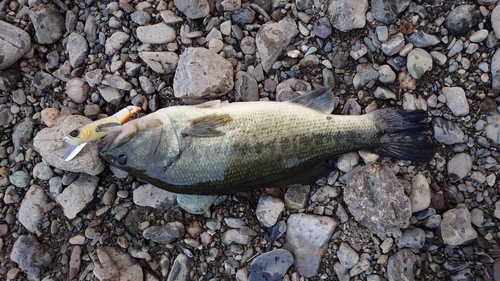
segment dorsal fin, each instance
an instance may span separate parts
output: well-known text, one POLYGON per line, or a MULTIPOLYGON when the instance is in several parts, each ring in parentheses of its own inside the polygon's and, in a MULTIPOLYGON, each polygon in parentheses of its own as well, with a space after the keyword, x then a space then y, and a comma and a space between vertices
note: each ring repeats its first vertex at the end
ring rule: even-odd
POLYGON ((184 129, 181 133, 183 136, 206 137, 212 137, 224 135, 224 133, 218 128, 232 121, 232 117, 228 114, 222 114, 214 113, 212 114, 206 115, 195 119, 191 121, 190 127, 184 129))
POLYGON ((333 95, 332 89, 327 87, 323 87, 302 95, 289 101, 295 103, 329 114, 332 112, 338 103, 338 98, 333 95))

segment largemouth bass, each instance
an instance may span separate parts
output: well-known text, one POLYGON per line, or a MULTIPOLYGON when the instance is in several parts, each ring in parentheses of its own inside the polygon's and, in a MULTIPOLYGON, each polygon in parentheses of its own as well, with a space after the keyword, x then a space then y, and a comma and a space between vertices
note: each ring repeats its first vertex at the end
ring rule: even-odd
POLYGON ((331 90, 323 88, 297 98, 291 102, 248 102, 226 103, 212 102, 198 106, 175 106, 162 109, 122 125, 120 129, 110 133, 101 141, 100 155, 108 162, 160 188, 177 193, 207 195, 226 194, 267 187, 284 187, 296 184, 310 183, 333 169, 326 163, 337 155, 363 149, 370 149, 383 156, 422 162, 429 161, 433 156, 434 148, 430 137, 427 133, 426 116, 424 111, 405 112, 394 109, 383 109, 359 116, 349 116, 331 115, 334 105, 334 97, 331 90))

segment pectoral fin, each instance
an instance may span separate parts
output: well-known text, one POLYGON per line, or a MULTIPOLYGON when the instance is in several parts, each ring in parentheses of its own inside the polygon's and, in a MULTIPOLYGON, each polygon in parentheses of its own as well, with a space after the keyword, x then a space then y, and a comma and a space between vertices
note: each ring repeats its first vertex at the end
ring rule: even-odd
POLYGON ((330 114, 334 109, 339 102, 338 98, 334 96, 334 94, 330 88, 324 87, 313 91, 297 97, 291 100, 290 102, 299 104, 328 114, 330 114))
POLYGON ((190 126, 181 132, 182 136, 205 137, 214 137, 224 135, 224 133, 219 128, 224 125, 232 121, 232 117, 228 114, 222 114, 214 113, 201 117, 197 118, 191 121, 190 126))

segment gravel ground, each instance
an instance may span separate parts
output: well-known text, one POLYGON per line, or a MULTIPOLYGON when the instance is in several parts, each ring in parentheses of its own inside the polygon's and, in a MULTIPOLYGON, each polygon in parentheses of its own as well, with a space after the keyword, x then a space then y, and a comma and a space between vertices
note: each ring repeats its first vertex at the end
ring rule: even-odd
POLYGON ((500 93, 500 10, 495 0, 455 1, 256 0, 122 1, 6 1, 0 1, 0 280, 396 280, 500 280, 500 193, 499 188, 500 93), (184 198, 154 187, 107 164, 97 156, 97 143, 90 143, 74 161, 60 161, 69 146, 61 138, 79 126, 114 113, 131 104, 142 108, 141 116, 165 107, 216 99, 233 101, 285 100, 323 86, 331 87, 339 101, 333 114, 363 114, 383 107, 426 110, 436 152, 429 164, 390 160, 365 151, 341 155, 329 175, 310 185, 283 189, 267 189, 210 198, 202 197, 192 207, 193 197, 184 198), (202 208, 198 215, 184 211, 190 208, 202 208))

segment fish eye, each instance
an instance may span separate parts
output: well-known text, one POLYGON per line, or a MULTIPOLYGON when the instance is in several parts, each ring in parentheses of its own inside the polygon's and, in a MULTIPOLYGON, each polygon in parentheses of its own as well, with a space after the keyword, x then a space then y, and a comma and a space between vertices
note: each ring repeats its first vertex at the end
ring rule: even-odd
POLYGON ((122 165, 125 165, 127 161, 127 155, 125 154, 120 154, 117 159, 117 162, 122 165))
POLYGON ((79 130, 74 130, 72 131, 68 134, 72 137, 77 137, 79 134, 79 130))

